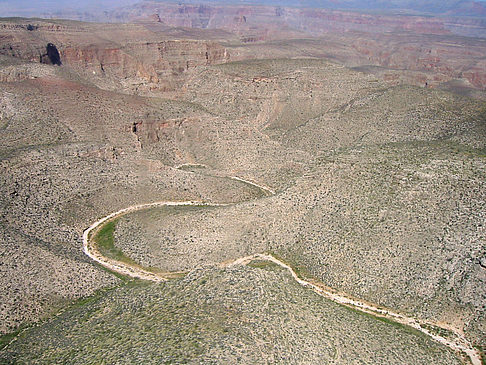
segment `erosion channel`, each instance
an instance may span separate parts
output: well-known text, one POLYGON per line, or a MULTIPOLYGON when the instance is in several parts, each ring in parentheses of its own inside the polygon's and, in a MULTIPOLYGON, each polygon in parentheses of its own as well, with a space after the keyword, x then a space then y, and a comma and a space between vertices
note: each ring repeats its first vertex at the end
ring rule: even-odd
MULTIPOLYGON (((460 332, 452 328, 444 328, 432 322, 416 319, 383 307, 348 296, 344 293, 340 293, 314 280, 307 279, 298 274, 295 269, 281 259, 276 257, 270 253, 264 252, 234 259, 221 263, 222 266, 246 265, 259 260, 271 262, 288 271, 295 280, 301 285, 328 299, 340 304, 374 316, 387 319, 416 329, 453 350, 467 355, 473 365, 481 365, 481 358, 479 353, 460 332), (445 330, 450 335, 446 336, 440 335, 441 330, 445 330)), ((189 207, 200 208, 223 207, 238 203, 211 203, 200 201, 162 201, 130 206, 108 215, 93 223, 83 234, 83 240, 84 252, 91 258, 106 268, 119 274, 138 279, 147 280, 156 282, 170 280, 184 275, 185 271, 165 271, 152 267, 146 267, 131 259, 115 247, 111 247, 112 251, 116 252, 113 257, 105 256, 99 244, 101 239, 107 240, 114 245, 113 229, 110 225, 122 216, 139 211, 166 207, 185 208, 189 207)), ((259 190, 262 198, 276 194, 269 188, 236 176, 226 178, 250 185, 259 190)), ((193 164, 186 164, 176 167, 180 169, 204 169, 205 165, 193 164)))

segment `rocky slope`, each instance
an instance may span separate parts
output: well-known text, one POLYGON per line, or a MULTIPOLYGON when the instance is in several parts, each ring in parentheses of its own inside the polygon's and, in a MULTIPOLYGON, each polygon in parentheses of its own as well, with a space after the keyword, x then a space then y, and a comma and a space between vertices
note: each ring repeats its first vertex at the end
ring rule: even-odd
POLYGON ((382 33, 387 31, 412 32, 419 34, 457 34, 484 37, 484 31, 486 24, 484 18, 485 10, 481 15, 481 9, 477 7, 474 17, 462 17, 458 14, 449 13, 448 16, 434 17, 429 13, 423 16, 416 12, 411 14, 403 15, 383 12, 368 12, 322 9, 322 5, 313 7, 295 7, 229 4, 222 5, 214 4, 190 4, 153 1, 144 1, 133 5, 111 11, 109 15, 113 20, 129 22, 134 20, 151 19, 172 26, 180 26, 194 28, 218 28, 243 31, 251 26, 255 28, 289 27, 312 34, 334 31, 364 31, 374 33, 382 33))
POLYGON ((99 86, 105 88, 122 90, 133 93, 155 89, 159 91, 174 90, 178 88, 183 80, 183 74, 188 70, 197 66, 227 62, 231 58, 226 49, 215 41, 179 38, 164 36, 162 40, 156 33, 151 32, 140 26, 123 25, 125 32, 120 33, 120 26, 105 26, 82 24, 70 24, 62 21, 58 24, 41 21, 18 23, 9 21, 3 23, 3 35, 1 39, 0 54, 32 62, 63 65, 99 86), (57 53, 58 57, 53 57, 49 50, 57 53), (143 43, 137 40, 143 38, 143 43))
MULTIPOLYGON (((357 67, 364 71, 372 73, 391 84, 410 83, 420 86, 454 88, 450 82, 461 82, 461 92, 472 92, 486 88, 486 76, 484 64, 486 53, 486 42, 480 39, 451 36, 443 32, 425 35, 415 31, 403 32, 396 30, 383 34, 380 29, 367 29, 345 32, 340 28, 311 32, 314 38, 297 30, 297 25, 291 27, 263 19, 256 19, 252 25, 251 14, 237 12, 243 23, 238 20, 234 27, 215 21, 212 27, 222 27, 227 31, 209 29, 198 31, 188 28, 169 28, 157 22, 147 22, 137 25, 99 25, 59 21, 5 20, 0 23, 0 54, 18 59, 47 64, 62 64, 101 88, 140 94, 149 94, 178 91, 188 77, 188 72, 200 66, 224 63, 228 61, 270 57, 303 57, 330 58, 350 67, 357 67), (48 52, 48 44, 60 55, 55 59, 48 52)), ((1 70, 4 79, 11 79, 16 76, 11 71, 1 70)), ((334 27, 337 23, 332 19, 328 22, 334 27)), ((169 19, 176 19, 168 12, 169 19)))
POLYGON ((181 280, 159 285, 127 286, 115 289, 82 305, 78 305, 32 331, 14 343, 0 357, 3 362, 17 361, 41 364, 56 364, 68 361, 74 364, 105 362, 127 364, 136 362, 151 363, 247 363, 264 364, 270 362, 299 363, 323 363, 348 364, 351 360, 365 364, 390 363, 443 364, 461 364, 460 358, 419 334, 397 325, 379 321, 328 301, 301 287, 286 273, 268 264, 262 268, 243 268, 198 270, 181 280))
POLYGON ((387 87, 330 64, 308 60, 227 63, 205 70, 189 83, 187 95, 192 102, 200 103, 221 118, 238 121, 241 130, 249 132, 239 134, 220 119, 211 125, 182 125, 178 133, 171 127, 163 140, 152 140, 150 150, 156 151, 173 139, 200 162, 230 173, 236 171, 283 190, 281 195, 238 207, 206 210, 178 209, 174 211, 142 212, 122 218, 117 225, 116 237, 118 246, 143 265, 160 267, 165 270, 192 269, 204 261, 214 263, 267 250, 275 251, 311 275, 331 286, 383 305, 414 313, 464 330, 480 344, 484 340, 483 316, 485 271, 482 266, 484 233, 482 229, 484 192, 484 139, 486 135, 483 104, 446 93, 411 87, 387 87), (278 149, 295 152, 277 156, 263 139, 256 139, 258 129, 264 131, 278 149), (231 95, 241 95, 238 104, 226 102, 231 95), (332 99, 339 85, 343 91, 337 99, 332 99), (326 80, 326 85, 317 86, 314 80, 326 80), (204 93, 208 84, 215 93, 204 93), (243 112, 249 119, 240 119, 243 112))
MULTIPOLYGON (((160 162, 145 157, 137 137, 132 130, 134 122, 143 120, 151 114, 161 119, 188 118, 206 118, 200 108, 183 103, 141 98, 105 91, 70 80, 61 67, 45 65, 52 72, 48 76, 16 83, 3 83, 0 107, 2 142, 0 148, 1 190, 2 259, 1 312, 1 332, 8 332, 20 324, 41 318, 51 308, 56 309, 67 300, 92 293, 97 288, 113 283, 115 278, 94 267, 79 249, 81 231, 100 215, 136 202, 146 202, 160 199, 205 200, 220 198, 226 180, 195 176, 166 166, 160 162)), ((230 201, 235 198, 235 192, 225 190, 224 197, 230 201)))
MULTIPOLYGON (((136 296, 128 286, 113 294, 101 292, 96 307, 81 306, 26 333, 0 354, 5 361, 45 362, 93 361, 114 342, 113 360, 121 353, 149 361, 140 350, 119 351, 127 342, 126 334, 146 315, 157 330, 135 330, 145 348, 156 343, 152 355, 157 359, 216 361, 221 355, 204 351, 214 347, 212 330, 206 323, 195 341, 204 350, 195 350, 189 318, 199 306, 185 305, 178 314, 187 330, 172 338, 170 333, 158 336, 165 322, 153 321, 153 313, 178 304, 186 291, 197 297, 192 277, 220 275, 205 265, 265 250, 277 252, 304 274, 358 297, 462 329, 478 345, 484 344, 484 189, 485 103, 431 88, 386 84, 374 75, 308 56, 324 57, 323 39, 283 40, 246 44, 220 30, 162 29, 163 25, 98 25, 57 21, 44 23, 68 27, 61 31, 9 29, 2 33, 0 108, 0 248, 0 331, 6 334, 20 325, 42 320, 72 301, 121 282, 95 265, 82 253, 81 232, 100 217, 131 205, 163 200, 179 201, 240 202, 252 197, 251 189, 226 178, 234 175, 271 186, 277 195, 204 212, 143 212, 120 219, 115 236, 118 245, 140 262, 165 268, 195 270, 187 280, 133 292, 147 297, 147 312, 132 312, 130 305, 136 296), (62 66, 52 65, 46 44, 56 45, 62 66), (169 286, 176 302, 152 302, 150 298, 164 296, 169 286), (184 163, 203 163, 208 167, 190 171, 176 167, 184 163), (103 330, 84 347, 80 346, 99 324, 103 330), (59 327, 71 328, 73 336, 57 336, 59 327), (182 343, 176 354, 170 353, 172 343, 182 343), (128 314, 123 323, 117 322, 122 311, 128 314), (105 335, 117 327, 116 339, 105 335), (113 316, 97 310, 111 307, 113 316), (75 324, 80 315, 88 322, 75 324), (46 342, 37 339, 48 332, 46 342), (80 349, 78 357, 69 347, 80 349), (151 91, 150 96, 132 95, 151 91)), ((327 360, 345 363, 354 356, 365 362, 401 362, 416 355, 419 363, 451 363, 457 359, 447 351, 366 318, 364 333, 349 325, 361 319, 345 316, 344 322, 335 322, 332 337, 309 335, 302 323, 314 325, 319 334, 330 330, 312 300, 298 303, 299 311, 314 308, 282 333, 279 326, 293 316, 282 310, 277 315, 254 301, 235 312, 262 314, 249 327, 248 334, 260 327, 275 335, 275 341, 284 344, 278 353, 264 346, 272 361, 286 355, 294 362, 327 360), (292 330, 300 340, 311 341, 317 351, 305 353, 293 347, 292 330), (340 338, 333 354, 321 353, 330 338, 340 338), (388 350, 369 351, 387 335, 388 350)), ((204 289, 210 315, 220 315, 224 300, 239 302, 245 288, 230 289, 226 278, 204 289)), ((289 305, 303 295, 300 288, 289 298, 277 286, 277 277, 255 275, 249 268, 223 276, 240 283, 262 283, 258 288, 276 287, 275 296, 289 305)), ((260 335, 249 338, 239 356, 253 363, 260 335)), ((220 352, 235 351, 245 334, 237 333, 220 352)), ((341 55, 351 54, 348 48, 340 48, 341 55)), ((480 55, 473 47, 470 59, 480 55)))

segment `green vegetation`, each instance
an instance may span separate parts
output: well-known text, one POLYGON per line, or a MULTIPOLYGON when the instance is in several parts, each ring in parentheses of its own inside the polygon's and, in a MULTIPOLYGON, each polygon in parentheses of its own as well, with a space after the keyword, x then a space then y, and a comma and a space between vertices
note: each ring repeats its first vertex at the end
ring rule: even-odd
POLYGON ((102 265, 98 263, 95 263, 101 270, 111 274, 112 275, 123 281, 129 281, 133 280, 133 279, 127 276, 123 275, 119 273, 109 269, 102 265))
POLYGON ((206 169, 206 166, 201 164, 185 164, 181 166, 178 169, 185 171, 195 171, 202 170, 206 169))
POLYGON ((10 333, 0 336, 0 350, 1 350, 11 342, 25 327, 25 325, 10 333))
POLYGON ((455 338, 455 334, 451 331, 447 329, 433 325, 427 324, 421 324, 420 326, 434 334, 438 335, 445 338, 455 338))
MULTIPOLYGON (((480 246, 484 239, 482 227, 485 196, 484 123, 484 103, 463 100, 443 92, 407 86, 390 87, 367 76, 321 60, 287 58, 238 62, 212 66, 170 57, 192 57, 193 51, 183 42, 174 42, 165 62, 150 64, 161 55, 155 39, 142 45, 117 37, 109 51, 121 52, 124 65, 110 64, 93 78, 86 69, 75 78, 76 69, 36 65, 57 75, 15 82, 38 74, 21 69, 12 82, 2 83, 0 111, 8 112, 0 124, 2 131, 1 218, 5 273, 1 287, 3 331, 50 316, 49 320, 25 332, 1 358, 32 363, 37 355, 44 363, 146 363, 148 358, 161 363, 207 362, 211 363, 349 363, 351 358, 363 364, 396 363, 450 364, 456 362, 448 350, 392 321, 343 309, 297 284, 285 270, 270 262, 255 260, 246 268, 232 266, 218 272, 216 264, 270 250, 301 278, 322 283, 342 293, 422 318, 464 320, 466 334, 477 341, 483 336, 484 292, 480 246), (79 231, 101 215, 146 202, 160 200, 229 203, 224 207, 182 206, 133 212, 103 224, 90 237, 103 256, 153 272, 188 270, 188 275, 176 273, 170 282, 151 285, 116 275, 123 283, 80 256, 79 231), (172 80, 170 66, 159 80, 178 90, 167 95, 180 101, 142 96, 147 93, 160 96, 157 84, 141 85, 138 73, 143 69, 145 83, 169 65, 192 67, 172 80), (228 177, 237 175, 273 188, 280 193, 264 199, 263 190, 228 177), (57 319, 45 308, 70 308, 57 319), (183 166, 178 170, 171 167, 193 160, 209 166, 183 166), (87 297, 97 289, 119 284, 119 288, 87 297), (116 80, 129 69, 138 75, 116 80), (85 297, 72 305, 70 298, 85 297), (141 48, 147 57, 138 57, 141 48)), ((281 46, 297 47, 302 42, 322 52, 322 42, 282 40, 281 46)), ((29 52, 46 49, 34 39, 26 44, 29 52)), ((252 51, 267 44, 254 42, 252 51)), ((1 340, 6 344, 15 334, 1 340)))
MULTIPOLYGON (((102 225, 96 233, 92 240, 97 246, 100 252, 103 256, 107 257, 150 272, 157 273, 162 273, 166 274, 166 277, 171 279, 185 277, 185 273, 181 272, 167 273, 157 267, 149 266, 143 266, 138 263, 123 253, 123 251, 116 247, 114 241, 114 233, 118 219, 114 219, 102 225)), ((114 273, 118 277, 122 279, 123 275, 114 273)), ((111 270, 107 269, 107 271, 112 272, 111 270)))
POLYGON ((247 266, 254 268, 267 270, 272 271, 279 270, 283 270, 280 266, 270 261, 264 260, 252 260, 247 266))
POLYGON ((106 223, 98 230, 93 238, 93 240, 96 244, 100 252, 103 256, 117 260, 126 263, 130 265, 138 265, 135 261, 125 255, 119 248, 115 247, 113 234, 118 220, 117 218, 106 223))
POLYGON ((75 310, 77 308, 83 308, 90 305, 99 300, 108 294, 122 287, 129 288, 139 288, 147 285, 151 285, 151 283, 146 281, 134 279, 128 280, 126 277, 110 271, 112 273, 119 277, 123 280, 122 283, 115 285, 116 286, 98 289, 94 294, 71 301, 62 308, 53 311, 50 317, 43 318, 37 323, 23 324, 13 331, 4 335, 0 336, 0 351, 11 342, 15 338, 25 332, 27 332, 33 328, 43 325, 51 319, 62 314, 63 312, 75 310))
POLYGON ((425 336, 418 336, 411 331, 354 311, 320 297, 296 283, 287 273, 280 270, 260 270, 244 267, 234 267, 226 269, 209 269, 195 271, 183 279, 157 284, 125 284, 73 306, 58 316, 28 331, 4 351, 0 353, 0 362, 9 362, 50 364, 70 362, 74 364, 97 363, 111 363, 128 364, 152 360, 161 363, 264 363, 263 354, 278 363, 329 363, 335 360, 336 350, 341 354, 340 364, 352 359, 363 364, 394 363, 435 364, 460 364, 455 354, 425 336))
POLYGON ((292 269, 300 279, 309 280, 316 280, 317 282, 317 278, 311 274, 309 270, 304 266, 306 265, 298 264, 297 265, 298 258, 296 258, 296 256, 292 256, 294 257, 288 259, 281 254, 277 253, 274 251, 269 251, 269 254, 285 264, 291 267, 292 269))
POLYGON ((395 327, 399 329, 407 332, 416 336, 421 337, 425 339, 429 339, 429 336, 418 330, 414 328, 396 321, 391 318, 385 317, 371 313, 364 312, 350 306, 342 305, 346 308, 361 315, 366 316, 395 327))

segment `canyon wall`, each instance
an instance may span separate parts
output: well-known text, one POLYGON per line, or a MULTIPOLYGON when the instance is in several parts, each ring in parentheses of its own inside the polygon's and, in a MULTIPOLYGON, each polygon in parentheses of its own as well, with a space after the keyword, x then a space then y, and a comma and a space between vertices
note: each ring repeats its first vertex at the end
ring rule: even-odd
POLYGON ((90 46, 81 48, 75 47, 66 47, 61 52, 64 62, 71 67, 79 71, 101 77, 105 77, 113 81, 122 80, 124 86, 134 90, 150 90, 171 91, 177 89, 183 81, 185 72, 197 66, 222 63, 229 61, 230 56, 227 50, 216 42, 191 40, 167 40, 153 43, 142 42, 130 44, 120 47, 104 47, 90 46))
POLYGON ((145 1, 129 7, 120 8, 107 13, 110 20, 127 22, 138 21, 156 16, 160 22, 170 26, 197 28, 220 28, 234 31, 247 29, 251 27, 266 28, 278 27, 283 29, 292 28, 314 35, 320 35, 324 32, 335 31, 361 31, 377 33, 384 32, 412 32, 420 34, 457 34, 465 36, 480 37, 486 38, 486 20, 482 17, 461 17, 452 15, 437 17, 413 15, 399 15, 364 13, 353 11, 307 8, 290 8, 277 6, 235 5, 199 5, 155 2, 145 1))
POLYGON ((184 80, 184 74, 189 70, 198 66, 222 63, 230 61, 230 54, 227 49, 215 41, 187 39, 172 39, 168 37, 154 36, 148 41, 134 41, 141 29, 137 28, 129 29, 127 39, 119 40, 116 27, 98 37, 94 37, 88 25, 67 27, 63 25, 29 24, 6 24, 0 22, 0 55, 34 63, 38 63, 64 65, 102 88, 115 89, 122 87, 133 92, 141 92, 153 90, 162 91, 176 90, 184 80), (60 59, 51 56, 57 51, 60 59), (27 30, 30 26, 34 30, 27 30))
MULTIPOLYGON (((106 89, 122 89, 135 93, 171 92, 178 90, 187 78, 187 73, 196 67, 257 58, 306 57, 333 59, 349 67, 357 67, 369 72, 370 67, 380 67, 372 70, 378 77, 392 84, 403 83, 432 87, 439 87, 450 82, 459 82, 465 89, 486 90, 486 39, 462 37, 449 34, 446 26, 441 25, 442 19, 421 20, 417 17, 397 17, 401 22, 394 23, 392 17, 319 10, 313 11, 268 7, 219 7, 158 4, 167 8, 154 7, 149 3, 136 11, 132 10, 124 17, 139 20, 137 24, 102 25, 61 21, 0 21, 0 55, 36 63, 54 63, 48 55, 47 45, 52 42, 60 56, 60 63, 100 87, 106 89), (187 27, 169 27, 168 24, 187 27)), ((471 20, 469 25, 481 27, 480 21, 471 20)), ((3 72, 3 79, 11 79, 14 75, 3 72)))

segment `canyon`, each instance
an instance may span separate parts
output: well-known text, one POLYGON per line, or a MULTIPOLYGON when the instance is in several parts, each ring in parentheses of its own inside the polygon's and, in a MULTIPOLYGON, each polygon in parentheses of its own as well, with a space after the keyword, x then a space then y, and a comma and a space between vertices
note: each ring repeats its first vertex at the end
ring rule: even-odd
POLYGON ((339 10, 290 8, 266 6, 206 5, 176 4, 147 1, 108 12, 107 21, 131 22, 136 24, 106 24, 102 26, 91 23, 68 23, 61 21, 0 21, 0 53, 32 61, 45 62, 46 44, 51 42, 57 47, 64 62, 99 86, 112 89, 124 88, 141 93, 174 91, 181 87, 188 70, 197 66, 266 57, 307 57, 332 59, 344 65, 374 74, 390 84, 409 83, 420 86, 437 87, 478 96, 486 87, 486 21, 482 18, 454 18, 367 14, 339 10))
POLYGON ((459 9, 445 5, 441 14, 364 11, 268 5, 177 4, 146 1, 100 12, 70 13, 74 19, 0 18, 0 337, 0 363, 263 363, 466 364, 484 360, 486 284, 485 218, 486 168, 486 41, 481 6, 467 2, 459 9), (373 309, 365 313, 342 303, 373 309), (464 16, 476 8, 478 16, 464 16))

